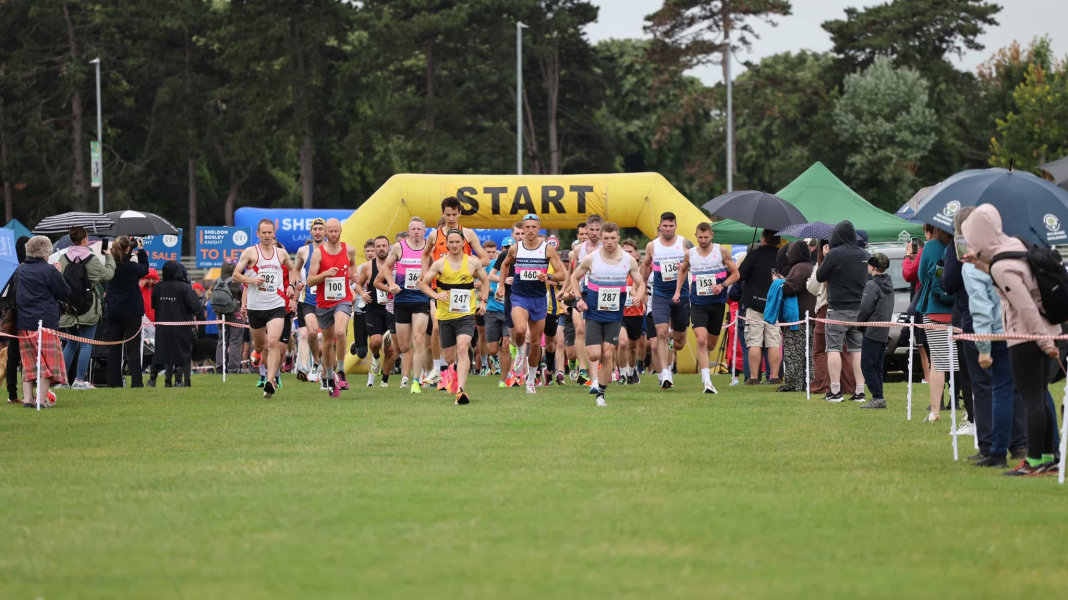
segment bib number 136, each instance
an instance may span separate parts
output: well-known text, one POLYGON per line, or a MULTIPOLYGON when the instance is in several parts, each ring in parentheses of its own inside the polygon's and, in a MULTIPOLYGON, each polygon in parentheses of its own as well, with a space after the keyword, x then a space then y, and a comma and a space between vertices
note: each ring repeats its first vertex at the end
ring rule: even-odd
POLYGON ((676 261, 666 261, 661 264, 661 276, 663 281, 675 281, 678 277, 680 267, 680 263, 676 261))

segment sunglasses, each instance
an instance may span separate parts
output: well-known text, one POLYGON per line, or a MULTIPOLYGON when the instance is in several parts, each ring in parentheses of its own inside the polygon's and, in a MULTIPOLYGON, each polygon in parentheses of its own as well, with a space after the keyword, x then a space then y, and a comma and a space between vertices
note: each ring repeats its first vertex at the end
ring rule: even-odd
POLYGON ((540 220, 538 216, 534 214, 529 214, 525 216, 524 215, 523 221, 534 220, 540 220))

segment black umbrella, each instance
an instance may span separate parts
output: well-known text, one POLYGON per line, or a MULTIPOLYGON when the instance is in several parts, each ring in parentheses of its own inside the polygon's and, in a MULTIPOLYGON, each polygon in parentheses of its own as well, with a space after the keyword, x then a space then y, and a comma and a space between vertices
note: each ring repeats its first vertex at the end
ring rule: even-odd
MULTIPOLYGON (((59 239, 53 246, 53 250, 61 250, 69 247, 73 245, 73 243, 69 234, 59 239)), ((89 246, 101 240, 101 238, 96 236, 88 236, 89 246)))
POLYGON ((1040 169, 1044 170, 1052 176, 1056 184, 1063 189, 1068 190, 1068 156, 1048 163, 1039 167, 1040 169))
POLYGON ((805 223, 809 221, 797 208, 777 196, 764 192, 744 190, 732 192, 716 197, 702 206, 705 211, 713 215, 736 221, 752 227, 778 231, 792 225, 805 223))
POLYGON ((818 222, 813 222, 789 226, 777 232, 777 235, 799 238, 813 238, 823 240, 829 240, 834 229, 835 225, 818 222))
POLYGON ((155 214, 141 211, 127 210, 107 213, 114 223, 114 227, 102 233, 106 235, 115 236, 123 235, 128 236, 177 235, 178 231, 169 221, 155 214))
POLYGON ((967 170, 956 174, 936 186, 920 203, 913 221, 929 224, 952 233, 954 215, 962 207, 990 204, 997 209, 1002 219, 1004 232, 1011 236, 1019 236, 1044 245, 1064 244, 1068 238, 1068 192, 1051 182, 1024 171, 1012 171, 1001 168, 967 170))
POLYGON ((93 233, 100 234, 113 227, 115 223, 109 215, 97 213, 70 212, 46 217, 33 230, 33 234, 44 235, 63 233, 68 233, 72 227, 82 227, 93 233))

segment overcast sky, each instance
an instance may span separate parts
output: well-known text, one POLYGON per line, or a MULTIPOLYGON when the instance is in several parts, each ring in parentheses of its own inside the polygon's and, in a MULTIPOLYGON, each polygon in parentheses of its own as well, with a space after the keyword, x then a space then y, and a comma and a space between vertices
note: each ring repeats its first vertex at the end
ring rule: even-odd
MULTIPOLYGON (((1068 0, 998 0, 1003 9, 995 17, 1001 25, 989 29, 978 39, 985 47, 983 51, 965 53, 960 61, 953 56, 953 62, 961 69, 972 71, 999 48, 1018 39, 1025 48, 1032 38, 1046 34, 1050 36, 1055 56, 1063 58, 1068 52, 1068 0)), ((883 3, 888 0, 792 0, 793 15, 779 18, 777 28, 756 21, 755 28, 762 39, 754 41, 751 54, 742 53, 732 65, 735 74, 743 71, 742 60, 756 62, 768 55, 804 49, 826 51, 831 49, 830 37, 820 26, 822 22, 844 17, 844 8, 851 6, 860 7, 883 3)), ((662 0, 590 0, 600 7, 599 20, 587 29, 591 42, 612 38, 648 37, 643 33, 644 17, 662 6, 662 0)), ((723 81, 720 67, 713 66, 695 72, 708 85, 723 81)))

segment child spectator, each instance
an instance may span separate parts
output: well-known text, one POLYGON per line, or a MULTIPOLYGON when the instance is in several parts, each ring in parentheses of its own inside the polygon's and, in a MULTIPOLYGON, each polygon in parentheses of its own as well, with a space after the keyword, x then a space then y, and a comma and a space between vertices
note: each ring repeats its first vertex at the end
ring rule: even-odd
MULTIPOLYGON (((857 318, 857 322, 886 322, 892 319, 894 296, 892 277, 885 272, 889 266, 889 259, 885 254, 877 253, 868 259, 868 270, 871 278, 865 286, 857 318)), ((888 341, 888 328, 868 326, 864 328, 861 352, 861 366, 865 382, 873 398, 859 408, 886 409, 886 404, 883 391, 885 349, 888 341)))

